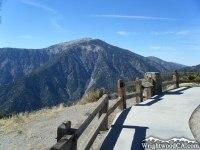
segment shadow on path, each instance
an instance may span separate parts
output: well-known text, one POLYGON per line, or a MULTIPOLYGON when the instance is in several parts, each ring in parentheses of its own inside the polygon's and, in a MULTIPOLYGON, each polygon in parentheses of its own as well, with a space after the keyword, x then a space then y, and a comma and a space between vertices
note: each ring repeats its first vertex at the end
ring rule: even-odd
POLYGON ((179 95, 183 94, 182 91, 184 91, 192 87, 186 87, 179 89, 180 88, 176 89, 175 89, 163 92, 158 95, 155 96, 151 98, 149 98, 150 102, 144 104, 140 103, 141 104, 137 104, 134 106, 150 106, 154 104, 155 103, 159 102, 159 101, 164 99, 162 97, 165 95, 179 95))
POLYGON ((143 148, 141 143, 146 137, 146 130, 150 128, 146 127, 136 126, 133 126, 135 129, 135 133, 133 137, 132 145, 131 146, 131 150, 144 150, 144 148, 143 148))
POLYGON ((146 135, 146 129, 147 131, 148 127, 135 126, 123 125, 126 118, 131 108, 129 108, 121 112, 121 113, 114 124, 113 126, 112 124, 110 131, 106 137, 101 147, 101 150, 113 150, 118 139, 123 128, 130 128, 135 129, 135 135, 134 133, 133 138, 131 146, 131 150, 144 150, 144 149, 141 144, 141 141, 145 139, 146 135))

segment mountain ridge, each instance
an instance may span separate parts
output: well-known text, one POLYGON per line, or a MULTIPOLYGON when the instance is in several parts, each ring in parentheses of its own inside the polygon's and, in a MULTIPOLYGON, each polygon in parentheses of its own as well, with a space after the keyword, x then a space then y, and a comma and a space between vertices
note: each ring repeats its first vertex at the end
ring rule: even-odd
MULTIPOLYGON (((7 112, 16 112, 31 111, 39 109, 43 107, 49 107, 54 106, 60 103, 71 104, 80 99, 85 93, 91 89, 104 87, 107 90, 117 89, 117 80, 122 79, 125 81, 134 80, 136 76, 142 78, 145 72, 158 72, 169 71, 169 68, 163 68, 161 64, 152 61, 144 57, 132 52, 106 43, 106 42, 96 39, 90 39, 86 39, 68 43, 60 44, 51 46, 46 49, 49 53, 44 55, 47 61, 43 60, 43 64, 38 67, 30 73, 15 80, 15 81, 0 87, 0 110, 7 112)), ((39 59, 37 63, 39 63, 39 59)))
POLYGON ((199 64, 195 66, 190 66, 179 69, 178 71, 183 72, 200 72, 200 64, 199 64))
POLYGON ((175 65, 176 67, 175 68, 177 69, 180 68, 188 67, 186 66, 178 63, 172 62, 168 62, 156 57, 152 56, 150 56, 146 57, 146 58, 152 61, 160 64, 164 67, 166 67, 166 69, 171 69, 172 71, 175 65))

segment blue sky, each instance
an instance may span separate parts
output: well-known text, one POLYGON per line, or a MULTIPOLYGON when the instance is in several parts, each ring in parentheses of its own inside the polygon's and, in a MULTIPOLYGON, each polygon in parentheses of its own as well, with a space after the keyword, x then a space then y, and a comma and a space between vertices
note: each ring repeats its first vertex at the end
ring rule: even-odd
POLYGON ((59 43, 78 39, 88 37, 102 40, 112 45, 127 49, 143 56, 154 56, 162 59, 166 61, 176 62, 190 66, 200 64, 200 0, 114 0, 50 0, 0 0, 2 3, 0 13, 1 18, 0 31, 0 48, 6 47, 27 48, 44 48, 59 43))

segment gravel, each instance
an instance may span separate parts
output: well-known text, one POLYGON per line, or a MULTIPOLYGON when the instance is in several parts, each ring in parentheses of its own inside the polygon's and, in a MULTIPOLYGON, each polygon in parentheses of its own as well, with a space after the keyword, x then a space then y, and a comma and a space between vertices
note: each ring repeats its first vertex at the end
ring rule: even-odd
POLYGON ((195 139, 198 143, 200 146, 200 104, 194 111, 190 118, 189 123, 190 128, 193 135, 195 139))

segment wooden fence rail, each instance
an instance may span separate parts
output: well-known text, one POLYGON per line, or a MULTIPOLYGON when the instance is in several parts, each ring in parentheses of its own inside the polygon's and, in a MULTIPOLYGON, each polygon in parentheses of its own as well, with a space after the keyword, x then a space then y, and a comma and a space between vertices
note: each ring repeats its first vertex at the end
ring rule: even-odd
MULTIPOLYGON (((200 75, 200 72, 176 72, 180 75, 200 75)), ((175 74, 176 70, 172 71, 174 72, 165 72, 159 74, 162 76, 173 76, 175 74)))
POLYGON ((179 80, 179 83, 200 83, 200 80, 179 80))
MULTIPOLYGON (((101 97, 87 113, 74 125, 72 125, 70 121, 67 121, 63 123, 58 127, 57 132, 57 143, 49 150, 76 150, 77 148, 77 140, 92 121, 97 114, 98 114, 98 120, 93 128, 87 136, 87 137, 81 146, 81 149, 86 150, 90 148, 93 143, 99 132, 100 131, 104 131, 108 129, 108 116, 118 107, 122 110, 126 109, 126 100, 132 98, 136 97, 136 102, 139 103, 143 101, 143 91, 142 80, 138 78, 137 77, 135 81, 123 82, 123 80, 118 80, 117 85, 118 83, 118 98, 109 108, 108 94, 105 94, 105 89, 101 89, 100 91, 100 95, 101 97), (135 85, 136 89, 136 91, 132 93, 128 94, 126 94, 126 88, 135 85)), ((147 88, 147 98, 149 98, 156 94, 159 94, 160 91, 162 91, 162 85, 165 86, 169 84, 174 84, 174 88, 178 88, 180 83, 196 82, 200 82, 200 80, 192 80, 188 81, 179 80, 179 75, 181 74, 185 75, 188 74, 199 75, 199 73, 184 72, 184 73, 180 72, 180 73, 175 70, 173 73, 169 73, 169 75, 173 75, 173 81, 167 81, 163 82, 159 79, 161 79, 161 74, 159 73, 151 73, 153 72, 146 73, 146 80, 150 83, 155 87, 151 87, 147 88)), ((162 74, 166 76, 167 73, 162 74)))
POLYGON ((180 75, 196 75, 196 76, 200 75, 200 73, 198 72, 179 72, 176 70, 174 70, 173 77, 173 81, 168 81, 162 82, 162 85, 165 86, 169 84, 174 84, 174 88, 178 88, 180 83, 200 83, 200 80, 180 80, 180 75))
POLYGON ((175 81, 166 81, 162 82, 162 85, 165 86, 171 84, 175 84, 177 82, 175 81))
POLYGON ((178 72, 180 76, 181 75, 199 75, 200 73, 200 72, 178 72))

